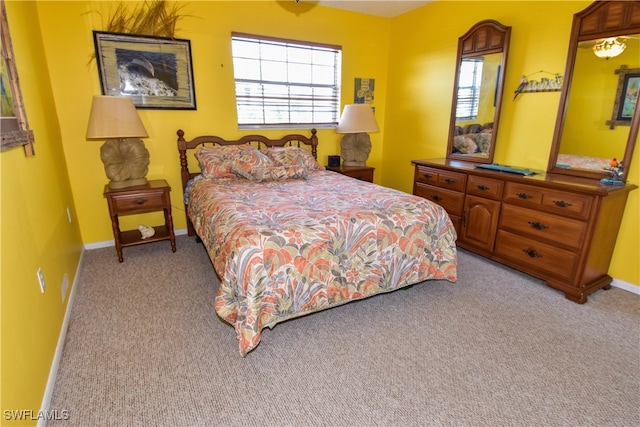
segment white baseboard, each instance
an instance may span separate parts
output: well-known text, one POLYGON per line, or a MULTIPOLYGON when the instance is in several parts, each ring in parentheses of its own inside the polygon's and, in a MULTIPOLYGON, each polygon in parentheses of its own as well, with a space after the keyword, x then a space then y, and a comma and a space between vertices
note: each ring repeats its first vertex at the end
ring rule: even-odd
MULTIPOLYGON (((41 405, 41 413, 48 411, 50 407, 60 362, 61 359, 67 332, 72 308, 76 293, 78 282, 79 273, 83 264, 85 251, 83 250, 77 267, 70 293, 69 294, 65 314, 61 328, 54 356, 41 405)), ((45 427, 46 423, 46 419, 39 417, 37 425, 39 427, 45 427)))
MULTIPOLYGON (((87 250, 99 249, 104 248, 111 247, 115 246, 115 242, 112 238, 112 240, 90 243, 84 245, 84 249, 87 250)), ((174 230, 175 235, 186 235, 187 233, 187 229, 186 228, 182 229, 174 230)))
POLYGON ((635 285, 618 279, 613 278, 611 285, 613 286, 624 290, 635 294, 640 295, 640 287, 639 285, 635 285))

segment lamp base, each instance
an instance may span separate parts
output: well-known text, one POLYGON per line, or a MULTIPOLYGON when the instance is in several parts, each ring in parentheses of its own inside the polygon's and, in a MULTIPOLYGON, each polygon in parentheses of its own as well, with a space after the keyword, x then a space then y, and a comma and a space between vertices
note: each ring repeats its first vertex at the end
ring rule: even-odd
POLYGON ((366 133, 360 132, 362 133, 353 133, 345 134, 341 140, 341 156, 343 160, 343 166, 364 166, 371 150, 371 143, 369 135, 366 133))
POLYGON ((146 178, 137 178, 139 179, 134 179, 123 181, 110 181, 108 185, 110 189, 122 189, 137 186, 142 186, 147 185, 148 182, 146 178))
POLYGON ((123 138, 121 139, 113 139, 107 140, 101 148, 101 158, 105 167, 105 173, 110 180, 109 184, 109 188, 114 189, 126 188, 136 186, 146 185, 147 181, 145 177, 148 171, 149 159, 149 153, 142 140, 135 138, 123 138))

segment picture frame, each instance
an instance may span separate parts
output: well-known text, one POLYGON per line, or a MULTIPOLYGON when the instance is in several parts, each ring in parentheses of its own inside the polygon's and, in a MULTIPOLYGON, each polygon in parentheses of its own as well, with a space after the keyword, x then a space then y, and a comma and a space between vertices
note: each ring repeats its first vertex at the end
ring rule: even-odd
POLYGON ((29 127, 23 102, 13 51, 9 30, 4 1, 0 1, 1 18, 0 22, 1 40, 0 77, 2 90, 0 96, 1 103, 0 126, 0 152, 19 146, 23 146, 26 156, 34 156, 34 132, 29 127))
POLYGON ((640 68, 630 69, 623 65, 614 72, 619 76, 612 115, 612 119, 606 122, 612 130, 617 125, 623 125, 630 126, 631 121, 638 101, 640 90, 640 68))
POLYGON ((120 33, 93 31, 95 50, 102 95, 129 96, 138 109, 167 109, 196 110, 196 103, 190 42, 189 40, 144 36, 120 33))

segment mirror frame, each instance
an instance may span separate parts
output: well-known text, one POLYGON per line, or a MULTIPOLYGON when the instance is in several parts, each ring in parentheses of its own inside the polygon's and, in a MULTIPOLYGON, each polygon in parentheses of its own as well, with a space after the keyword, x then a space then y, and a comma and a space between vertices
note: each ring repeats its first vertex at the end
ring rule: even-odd
POLYGON ((492 163, 494 155, 504 88, 504 78, 506 71, 507 60, 509 48, 511 30, 511 26, 505 26, 494 20, 484 20, 476 23, 473 27, 460 37, 458 43, 456 68, 454 80, 453 96, 446 158, 478 163, 492 163), (498 76, 498 82, 496 88, 496 101, 491 140, 488 157, 484 158, 470 155, 453 153, 459 81, 461 64, 464 58, 471 58, 494 53, 503 53, 498 76))
MULTIPOLYGON (((549 159, 547 171, 551 173, 597 179, 608 177, 608 172, 584 169, 568 169, 556 167, 557 159, 565 121, 566 113, 579 43, 585 41, 616 36, 620 36, 640 33, 640 1, 596 1, 583 10, 574 15, 568 52, 564 81, 549 159)), ((623 180, 626 180, 637 138, 640 121, 640 109, 637 104, 630 125, 630 129, 623 158, 625 169, 623 173, 623 180)))

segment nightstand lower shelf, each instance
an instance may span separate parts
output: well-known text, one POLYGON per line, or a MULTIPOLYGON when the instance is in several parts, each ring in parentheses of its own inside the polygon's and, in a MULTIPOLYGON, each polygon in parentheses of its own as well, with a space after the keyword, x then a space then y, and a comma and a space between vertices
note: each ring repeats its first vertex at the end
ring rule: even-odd
MULTIPOLYGON (((141 239, 141 234, 139 230, 134 230, 122 231, 119 238, 121 247, 125 247, 154 242, 158 241, 169 240, 171 241, 173 237, 168 228, 164 226, 154 226, 155 232, 154 236, 146 239, 141 239)), ((172 243, 172 248, 175 253, 174 244, 172 243)))

